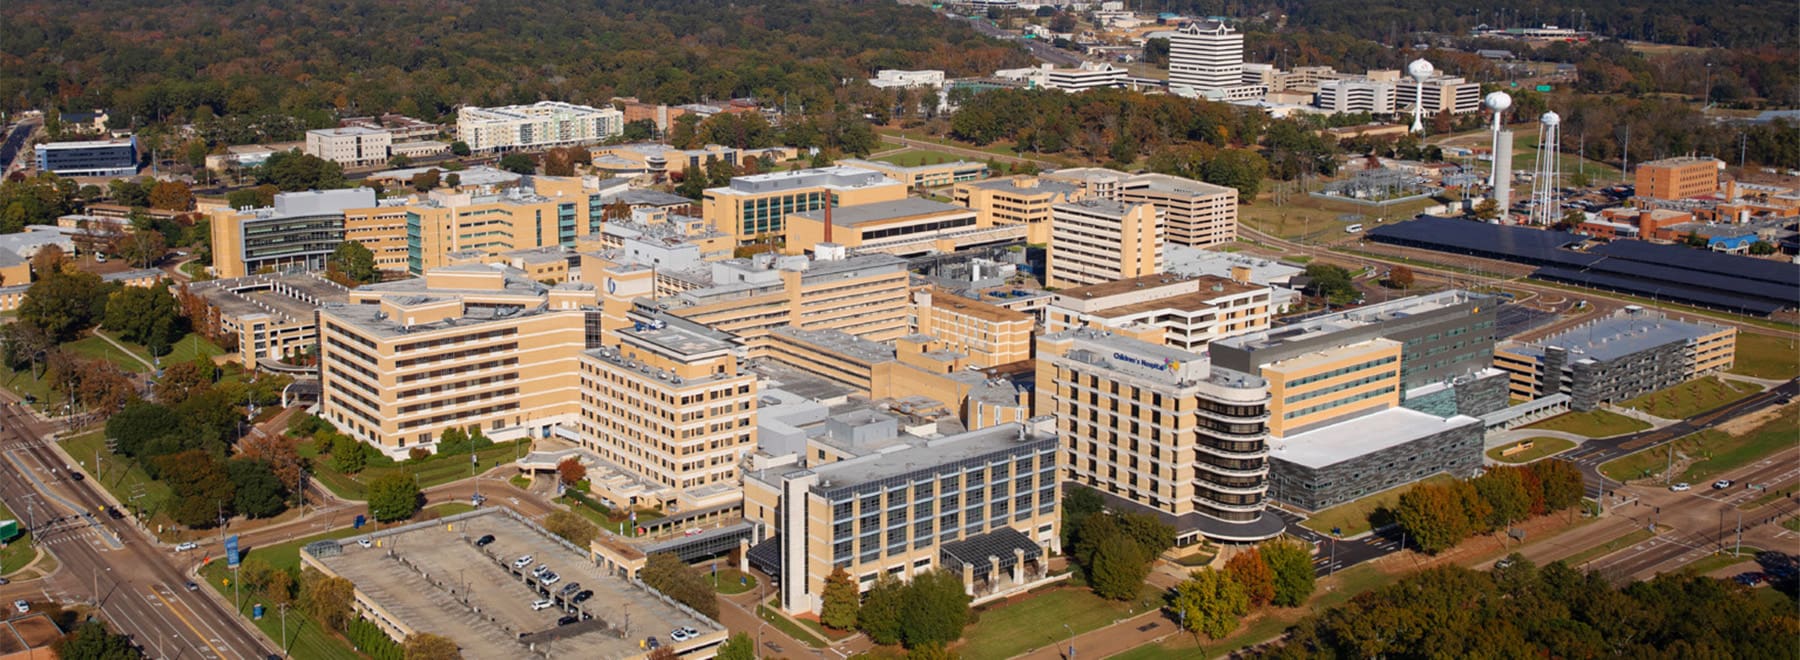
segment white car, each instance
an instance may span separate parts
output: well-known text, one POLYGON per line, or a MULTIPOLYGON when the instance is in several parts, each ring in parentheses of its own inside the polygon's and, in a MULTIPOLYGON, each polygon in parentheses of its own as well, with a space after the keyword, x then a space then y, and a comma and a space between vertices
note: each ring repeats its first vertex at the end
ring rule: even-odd
POLYGON ((358 545, 363 548, 371 548, 373 545, 372 541, 367 537, 356 540, 358 545))
POLYGON ((1686 482, 1681 482, 1672 485, 1668 488, 1673 492, 1684 492, 1690 490, 1690 485, 1686 482))
POLYGON ((541 564, 531 571, 532 576, 541 578, 549 574, 550 570, 546 564, 541 564))
POLYGON ((1729 488, 1733 485, 1733 481, 1728 479, 1720 479, 1722 480, 1715 481, 1712 486, 1716 490, 1721 490, 1729 488))
POLYGON ((30 606, 28 602, 22 599, 13 601, 14 608, 20 613, 28 613, 30 610, 30 606))
POLYGON ((174 549, 178 552, 184 552, 195 549, 199 546, 193 542, 184 542, 177 545, 174 549))
POLYGON ((533 602, 531 605, 532 611, 540 611, 554 606, 554 602, 548 599, 541 599, 533 602))
POLYGON ((547 574, 542 578, 543 584, 547 586, 555 584, 561 580, 560 576, 552 572, 547 574))
POLYGON ((532 555, 527 554, 520 557, 513 562, 513 568, 523 568, 531 563, 534 558, 532 555))
POLYGON ((679 643, 680 642, 684 642, 691 638, 690 636, 684 629, 678 628, 671 631, 669 635, 672 641, 679 643))

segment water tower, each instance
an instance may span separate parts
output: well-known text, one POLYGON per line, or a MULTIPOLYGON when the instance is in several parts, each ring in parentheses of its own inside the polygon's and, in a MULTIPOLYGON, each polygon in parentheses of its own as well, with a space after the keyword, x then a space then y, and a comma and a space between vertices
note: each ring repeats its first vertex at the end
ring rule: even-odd
POLYGON ((1537 161, 1533 183, 1533 201, 1530 220, 1535 224, 1542 226, 1554 224, 1560 220, 1560 205, 1558 201, 1558 193, 1560 169, 1558 159, 1558 150, 1560 118, 1554 111, 1542 114, 1537 152, 1537 161))
POLYGON ((1489 183, 1493 196, 1499 207, 1503 225, 1509 216, 1512 171, 1511 167, 1513 143, 1512 131, 1503 129, 1502 115, 1513 104, 1510 95, 1498 90, 1487 95, 1483 101, 1484 106, 1493 113, 1491 162, 1492 171, 1489 183))
POLYGON ((1415 133, 1423 133, 1424 129, 1422 121, 1423 111, 1423 88, 1425 81, 1435 75, 1435 67, 1425 59, 1421 58, 1410 62, 1407 67, 1407 73, 1416 83, 1413 114, 1413 123, 1410 130, 1415 133))

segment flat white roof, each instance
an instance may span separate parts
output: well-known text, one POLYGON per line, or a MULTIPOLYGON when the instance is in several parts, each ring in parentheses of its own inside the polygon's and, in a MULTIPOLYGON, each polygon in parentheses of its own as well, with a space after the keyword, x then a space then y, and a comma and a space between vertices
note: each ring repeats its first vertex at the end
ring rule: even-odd
POLYGON ((1423 437, 1468 425, 1482 425, 1481 419, 1464 415, 1443 418, 1410 409, 1397 407, 1306 432, 1269 440, 1272 458, 1314 469, 1325 467, 1371 453, 1405 444, 1423 437))

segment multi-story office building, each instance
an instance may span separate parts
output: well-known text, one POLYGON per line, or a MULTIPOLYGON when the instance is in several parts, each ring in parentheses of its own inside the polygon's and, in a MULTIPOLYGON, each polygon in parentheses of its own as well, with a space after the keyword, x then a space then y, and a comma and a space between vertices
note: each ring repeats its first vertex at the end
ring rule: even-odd
POLYGON ((606 299, 617 299, 636 308, 635 316, 663 312, 740 336, 754 355, 761 353, 763 338, 775 327, 787 325, 809 330, 830 329, 873 341, 891 341, 907 334, 909 310, 907 261, 887 254, 844 256, 840 251, 823 250, 815 258, 758 254, 750 258, 723 260, 709 263, 704 285, 661 298, 639 298, 615 293, 610 282, 604 290, 606 299))
POLYGON ((846 206, 902 200, 907 196, 907 185, 893 180, 876 171, 842 166, 733 177, 728 186, 708 189, 704 193, 702 205, 703 217, 722 233, 734 236, 739 244, 786 238, 786 220, 787 214, 820 210, 828 203, 834 206, 846 206))
POLYGON ((1158 274, 1060 290, 1054 294, 1045 314, 1047 332, 1053 333, 1083 327, 1115 333, 1192 352, 1203 352, 1212 341, 1269 329, 1271 321, 1271 289, 1214 276, 1186 277, 1158 274))
POLYGON ((450 263, 506 263, 505 253, 551 247, 576 248, 581 239, 601 233, 608 194, 596 181, 585 177, 531 177, 528 187, 501 185, 464 185, 454 189, 440 189, 404 200, 387 200, 345 210, 342 225, 343 239, 360 242, 374 254, 377 269, 415 274, 450 263))
POLYGON ((905 198, 898 200, 791 213, 787 217, 787 251, 791 253, 808 252, 825 243, 835 244, 859 253, 879 252, 909 257, 935 253, 950 253, 969 248, 1015 242, 1025 238, 1026 228, 1013 225, 983 225, 977 212, 961 206, 919 198, 905 198), (830 231, 825 227, 828 216, 831 224, 830 231))
POLYGON ((414 214, 408 207, 407 200, 382 200, 374 206, 346 209, 344 220, 344 240, 357 242, 368 248, 373 256, 377 270, 401 273, 409 272, 408 216, 414 214))
MULTIPOLYGON (((1425 80, 1422 88, 1424 112, 1428 115, 1435 115, 1447 109, 1453 114, 1465 114, 1480 111, 1481 92, 1479 84, 1467 81, 1461 77, 1439 76, 1425 80)), ((1395 109, 1409 109, 1421 103, 1420 97, 1421 89, 1418 82, 1408 79, 1395 83, 1395 109)))
POLYGON ((632 479, 594 481, 595 495, 621 509, 650 506, 669 511, 689 511, 734 503, 742 499, 739 469, 743 457, 755 449, 757 398, 755 376, 739 371, 737 353, 740 349, 732 335, 674 318, 658 318, 646 324, 610 333, 604 341, 617 343, 589 350, 580 356, 580 412, 575 424, 580 443, 632 479))
POLYGON ((1635 172, 1635 192, 1638 197, 1666 200, 1677 200, 1714 194, 1720 190, 1720 175, 1725 163, 1714 158, 1684 156, 1644 162, 1637 165, 1635 172))
POLYGON ((1051 236, 1047 259, 1046 286, 1065 287, 1092 284, 1153 274, 1159 271, 1164 236, 1161 210, 1150 204, 1124 204, 1106 199, 1087 199, 1053 206, 1051 236))
POLYGON ((328 303, 319 309, 321 416, 346 433, 395 457, 404 457, 412 447, 433 448, 446 428, 480 426, 490 438, 505 439, 548 433, 554 426, 574 423, 581 399, 580 354, 598 343, 599 329, 589 332, 590 318, 597 316, 594 286, 578 282, 546 287, 513 270, 482 265, 437 268, 421 278, 363 286, 350 292, 350 303, 328 303))
POLYGON ((981 162, 959 161, 904 166, 888 162, 853 159, 838 160, 837 165, 877 171, 896 181, 917 189, 933 188, 974 181, 987 178, 990 174, 987 165, 981 162))
POLYGON ((1241 100, 1258 97, 1268 89, 1260 85, 1246 85, 1243 81, 1243 35, 1222 22, 1208 20, 1186 23, 1176 30, 1170 40, 1169 84, 1171 88, 1185 88, 1195 94, 1219 100, 1241 100))
POLYGON ((331 254, 345 239, 345 213, 347 209, 372 207, 376 205, 374 191, 368 187, 337 190, 297 192, 276 194, 272 207, 259 209, 225 209, 212 212, 210 225, 214 275, 223 278, 241 277, 268 269, 324 270, 331 254))
POLYGON ((595 169, 619 177, 630 177, 644 175, 659 177, 690 172, 703 172, 708 161, 717 161, 736 168, 742 163, 765 159, 777 163, 794 158, 799 151, 790 147, 775 147, 743 150, 714 144, 705 145, 692 149, 678 149, 668 145, 653 143, 634 143, 630 144, 596 146, 589 149, 595 169))
POLYGON ((990 367, 1030 360, 1032 333, 1035 321, 1032 315, 991 304, 955 295, 943 290, 934 288, 914 292, 913 332, 940 340, 951 350, 965 354, 970 365, 990 367))
POLYGON ((1033 245, 1047 245, 1051 237, 1052 206, 1082 199, 1086 193, 1081 187, 1066 182, 1032 176, 1014 176, 1003 178, 957 184, 952 193, 956 204, 976 211, 978 220, 983 226, 1016 225, 1026 227, 1026 240, 1033 245))
POLYGON ((1090 196, 1117 201, 1128 205, 1152 204, 1161 212, 1166 243, 1199 247, 1235 242, 1237 232, 1238 198, 1235 189, 1164 174, 1148 173, 1135 175, 1104 168, 1068 168, 1042 174, 1043 179, 1079 186, 1090 196))
POLYGON ((1035 413, 1054 417, 1063 446, 1063 481, 1094 488, 1115 506, 1152 511, 1176 527, 1179 545, 1192 545, 1203 537, 1232 542, 1260 541, 1280 534, 1285 525, 1265 510, 1269 451, 1266 424, 1270 391, 1263 378, 1213 365, 1202 355, 1089 329, 1043 335, 1038 342, 1035 413))
POLYGON ((70 177, 87 176, 101 177, 108 176, 132 176, 138 172, 138 155, 135 137, 115 139, 75 142, 60 142, 39 144, 34 147, 37 170, 70 177))
POLYGON ((1392 114, 1396 111, 1396 82, 1371 80, 1366 78, 1346 78, 1320 82, 1315 97, 1314 106, 1333 113, 1353 113, 1392 114))
POLYGON ((348 292, 344 287, 315 273, 286 275, 255 275, 238 278, 197 281, 187 285, 187 292, 205 302, 205 316, 193 320, 198 330, 228 348, 234 346, 238 363, 248 369, 255 369, 261 360, 292 364, 318 353, 318 337, 315 311, 322 305, 348 301, 348 292))
POLYGON ((1043 87, 1050 89, 1054 89, 1072 93, 1095 89, 1124 87, 1129 74, 1127 70, 1108 63, 1084 62, 1073 68, 1056 68, 1049 64, 1043 65, 1043 87))
POLYGON ((1057 436, 1034 432, 1014 422, 941 437, 853 433, 854 428, 839 424, 840 433, 825 440, 847 457, 827 464, 792 464, 747 472, 744 487, 746 516, 773 532, 749 553, 751 562, 780 580, 780 605, 785 612, 820 612, 826 578, 841 567, 866 591, 882 575, 905 579, 924 571, 940 568, 962 576, 964 588, 980 602, 1028 589, 1046 579, 1047 557, 1059 551, 1060 492, 1057 486, 1057 436))
POLYGON ((310 130, 306 132, 305 153, 320 158, 348 167, 364 167, 384 165, 388 162, 393 145, 392 134, 385 130, 361 126, 348 126, 339 128, 310 130))
POLYGON ((1602 403, 1617 402, 1675 385, 1706 374, 1726 370, 1735 364, 1736 327, 1672 318, 1635 306, 1630 306, 1612 315, 1532 343, 1507 346, 1495 351, 1495 366, 1510 373, 1512 394, 1530 399, 1560 393, 1569 395, 1571 409, 1582 411, 1594 409, 1602 403))
POLYGON ((486 108, 465 106, 458 110, 457 135, 475 152, 511 151, 597 143, 623 133, 623 115, 618 109, 600 108, 554 101, 542 101, 534 104, 486 108))

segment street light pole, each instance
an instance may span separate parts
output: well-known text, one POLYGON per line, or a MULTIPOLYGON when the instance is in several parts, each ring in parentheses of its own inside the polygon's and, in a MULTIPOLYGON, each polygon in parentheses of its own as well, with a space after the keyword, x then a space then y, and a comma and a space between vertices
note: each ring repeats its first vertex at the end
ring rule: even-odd
POLYGON ((288 657, 288 650, 287 633, 285 625, 285 617, 288 607, 287 603, 281 603, 279 606, 281 616, 282 638, 282 652, 284 658, 288 657))
POLYGON ((1068 645, 1067 660, 1074 660, 1076 654, 1076 650, 1073 644, 1073 637, 1072 628, 1066 623, 1062 623, 1063 626, 1068 633, 1068 645))

